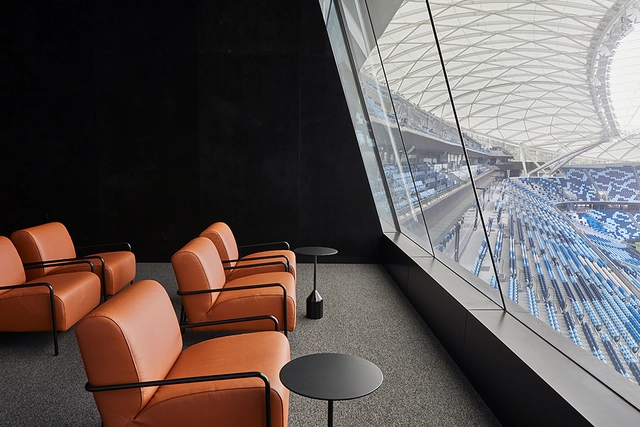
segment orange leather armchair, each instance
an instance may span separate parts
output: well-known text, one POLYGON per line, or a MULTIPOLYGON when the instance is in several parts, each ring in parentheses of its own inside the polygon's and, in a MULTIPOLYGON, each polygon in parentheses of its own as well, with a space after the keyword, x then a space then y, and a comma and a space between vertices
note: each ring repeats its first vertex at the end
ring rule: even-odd
POLYGON ((290 359, 289 342, 283 334, 273 331, 266 331, 220 337, 201 342, 184 349, 181 332, 173 307, 165 289, 156 281, 144 280, 135 283, 103 304, 79 322, 76 328, 76 335, 88 380, 86 389, 92 392, 105 427, 120 426, 208 426, 215 425, 228 427, 271 426, 286 427, 288 422, 289 391, 279 381, 279 371, 290 359))
MULTIPOLYGON (((20 257, 11 241, 6 237, 0 235, 0 332, 33 332, 52 331, 53 335, 55 355, 59 355, 57 331, 66 331, 100 303, 100 282, 98 277, 89 271, 59 274, 41 279, 26 281, 26 274, 20 257)), ((80 261, 90 267, 90 261, 80 261)))
POLYGON ((223 222, 217 222, 212 224, 200 233, 200 237, 207 237, 215 244, 226 271, 227 278, 231 280, 252 274, 268 272, 287 271, 296 277, 296 257, 294 252, 290 250, 289 244, 285 241, 238 246, 233 233, 229 226, 223 222), (260 248, 266 249, 240 256, 240 250, 249 251, 260 248), (281 247, 278 249, 267 249, 269 247, 281 247))
POLYGON ((95 266, 94 271, 100 278, 102 285, 102 293, 105 297, 113 295, 135 279, 136 271, 136 259, 128 243, 124 243, 112 245, 100 245, 100 247, 116 247, 123 250, 106 251, 97 253, 89 253, 79 258, 76 249, 91 252, 89 248, 76 248, 65 226, 58 222, 51 222, 40 225, 16 231, 11 234, 11 239, 16 247, 24 264, 30 268, 27 273, 28 279, 33 279, 59 273, 79 270, 87 267, 74 263, 64 265, 64 261, 74 261, 81 258, 90 260, 95 266), (42 262, 54 260, 59 261, 56 265, 47 264, 42 262))
POLYGON ((296 302, 295 281, 292 275, 286 272, 275 272, 259 273, 230 280, 226 276, 219 254, 211 240, 204 237, 196 237, 173 255, 171 261, 178 285, 183 307, 181 322, 186 326, 193 323, 218 322, 198 330, 265 330, 273 328, 273 323, 267 320, 256 320, 255 316, 272 316, 276 318, 280 329, 286 333, 294 330, 296 322, 296 302), (236 319, 246 318, 245 322, 224 323, 226 319, 236 319))

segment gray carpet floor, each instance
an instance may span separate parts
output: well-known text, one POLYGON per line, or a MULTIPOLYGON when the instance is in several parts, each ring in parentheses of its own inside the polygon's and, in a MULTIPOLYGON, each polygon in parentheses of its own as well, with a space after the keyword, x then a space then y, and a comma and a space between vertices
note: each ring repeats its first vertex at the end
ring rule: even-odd
MULTIPOLYGON (((376 364, 383 371, 384 381, 378 390, 362 398, 334 403, 334 426, 496 426, 500 424, 428 328, 409 304, 382 267, 377 265, 331 264, 319 263, 318 268, 318 289, 324 300, 324 315, 322 319, 307 319, 305 301, 313 286, 313 264, 299 264, 297 291, 297 328, 289 336, 292 358, 319 352, 347 353, 364 358, 376 364)), ((74 334, 72 330, 60 334, 60 356, 54 357, 50 333, 0 333, 0 426, 100 426, 100 418, 91 394, 83 390, 86 379, 74 334)), ((327 402, 307 398, 291 393, 289 427, 327 426, 327 402)), ((170 263, 143 263, 138 265, 137 279, 154 279, 165 285, 178 311, 177 287, 170 263)), ((186 346, 210 337, 214 334, 187 332, 184 337, 186 346)))

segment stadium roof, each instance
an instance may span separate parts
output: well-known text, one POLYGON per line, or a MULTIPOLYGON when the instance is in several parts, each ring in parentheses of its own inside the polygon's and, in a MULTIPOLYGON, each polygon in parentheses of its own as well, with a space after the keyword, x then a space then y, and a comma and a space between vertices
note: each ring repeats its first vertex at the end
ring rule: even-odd
MULTIPOLYGON (((640 106, 640 45, 630 41, 640 30, 633 32, 633 25, 640 21, 640 0, 521 0, 509 1, 487 0, 429 0, 458 116, 463 129, 483 141, 495 141, 509 145, 527 160, 537 160, 529 152, 544 152, 547 160, 556 155, 567 161, 578 159, 591 162, 640 162, 640 128, 626 123, 637 113, 640 106), (612 67, 613 60, 623 63, 623 52, 630 55, 625 65, 612 67)), ((425 0, 408 0, 403 2, 377 41, 380 51, 372 50, 360 70, 382 81, 387 78, 391 90, 426 111, 453 123, 454 117, 450 104, 425 0), (384 76, 379 65, 381 56, 384 66, 384 76)))

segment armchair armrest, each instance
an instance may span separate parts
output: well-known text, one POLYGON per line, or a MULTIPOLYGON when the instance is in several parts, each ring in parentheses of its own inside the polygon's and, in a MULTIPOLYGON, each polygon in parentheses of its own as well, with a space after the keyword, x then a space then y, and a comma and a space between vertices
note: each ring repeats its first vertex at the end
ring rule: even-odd
POLYGON ((75 258, 66 258, 64 259, 58 259, 25 263, 23 265, 24 269, 33 269, 38 268, 58 266, 78 264, 87 264, 90 266, 91 272, 94 272, 94 265, 91 261, 87 259, 75 258))
POLYGON ((271 392, 270 382, 267 376, 261 372, 240 372, 236 373, 232 373, 179 378, 160 380, 139 382, 98 386, 92 386, 88 381, 84 388, 90 392, 98 392, 137 388, 156 386, 172 385, 190 383, 225 380, 242 379, 254 377, 259 378, 264 382, 265 390, 266 426, 271 427, 272 423, 271 416, 271 404, 270 390, 271 392))
POLYGON ((282 264, 285 268, 286 273, 290 271, 290 263, 288 258, 284 255, 269 255, 265 256, 255 257, 240 259, 235 259, 221 260, 223 264, 228 264, 234 262, 237 264, 234 266, 225 266, 223 267, 225 270, 239 268, 249 268, 257 266, 262 266, 282 264), (261 263, 256 263, 251 261, 260 260, 268 260, 277 259, 279 258, 284 258, 284 261, 269 261, 261 263), (250 264, 242 265, 243 262, 253 262, 250 264))
POLYGON ((239 245, 238 248, 241 249, 245 249, 256 248, 272 246, 276 248, 282 247, 287 250, 290 250, 290 246, 288 242, 286 241, 277 241, 275 242, 269 242, 253 244, 243 245, 239 245))
POLYGON ((284 323, 283 330, 286 337, 287 335, 287 294, 286 289, 284 285, 280 283, 267 283, 263 284, 257 284, 240 286, 236 286, 229 288, 209 289, 190 291, 183 292, 181 291, 176 292, 181 296, 192 295, 221 292, 229 292, 237 290, 254 289, 272 287, 280 287, 283 292, 283 319, 284 323))
POLYGON ((80 259, 87 260, 96 259, 100 262, 101 266, 101 270, 104 275, 104 273, 105 263, 104 258, 98 255, 87 255, 79 258, 80 259))
POLYGON ((76 252, 85 255, 89 255, 95 252, 104 252, 123 251, 127 251, 131 252, 132 249, 130 243, 126 242, 116 242, 112 243, 107 243, 92 245, 81 246, 75 247, 76 252))
POLYGON ((48 288, 52 323, 52 330, 54 342, 54 353, 56 357, 59 353, 59 350, 57 333, 56 316, 55 309, 54 290, 50 283, 44 282, 35 282, 33 283, 28 283, 13 285, 0 286, 0 289, 16 289, 23 288, 40 287, 44 287, 48 288))
POLYGON ((279 323, 276 317, 272 315, 258 315, 260 316, 255 316, 239 318, 233 318, 215 321, 200 322, 192 323, 181 323, 180 326, 181 329, 188 329, 196 327, 205 326, 209 326, 221 324, 240 323, 248 321, 261 320, 273 320, 275 327, 275 331, 279 331, 279 323))

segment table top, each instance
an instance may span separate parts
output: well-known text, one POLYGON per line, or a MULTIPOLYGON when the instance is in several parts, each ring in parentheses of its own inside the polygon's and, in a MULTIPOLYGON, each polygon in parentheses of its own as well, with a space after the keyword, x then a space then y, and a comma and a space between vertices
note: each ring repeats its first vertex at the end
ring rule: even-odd
POLYGON ((294 359, 284 365, 280 372, 280 380, 289 390, 303 396, 311 398, 330 401, 355 399, 371 393, 381 385, 383 380, 383 375, 380 369, 370 361, 352 355, 333 353, 319 353, 304 356, 294 359))
POLYGON ((337 249, 327 247, 311 246, 309 247, 302 247, 294 249, 294 251, 296 254, 312 256, 325 256, 334 255, 338 253, 337 249))

